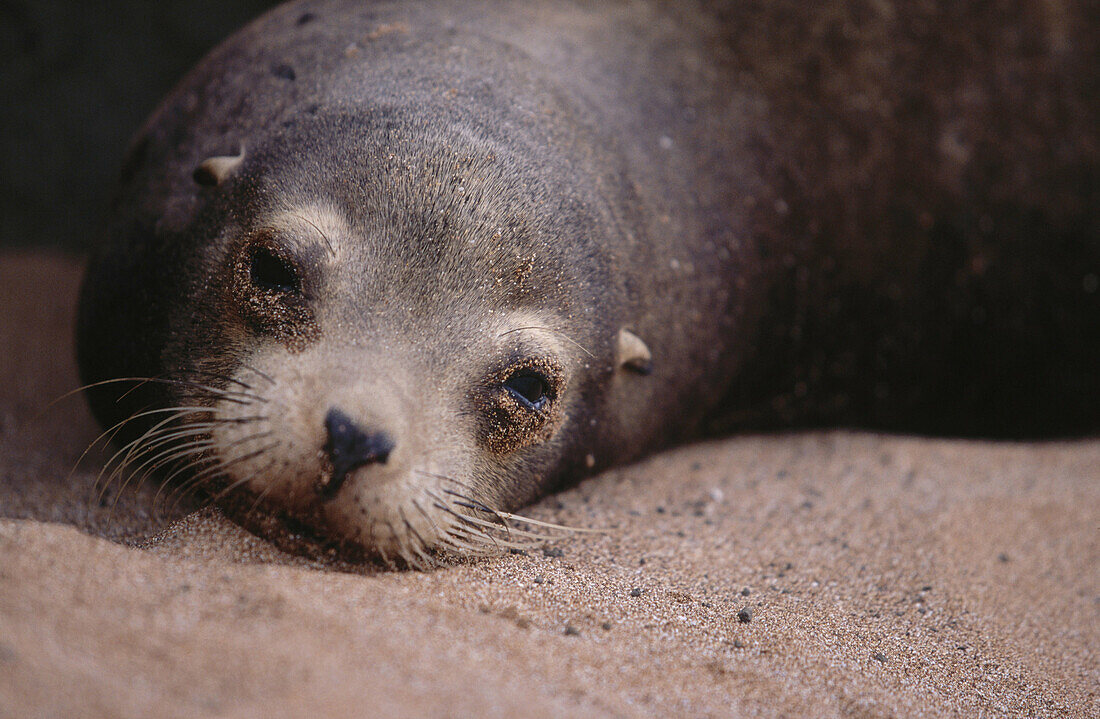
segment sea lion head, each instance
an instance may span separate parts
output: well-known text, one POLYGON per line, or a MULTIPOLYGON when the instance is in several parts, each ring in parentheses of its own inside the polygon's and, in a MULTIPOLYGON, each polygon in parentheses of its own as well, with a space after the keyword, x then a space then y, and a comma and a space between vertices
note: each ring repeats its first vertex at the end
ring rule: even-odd
MULTIPOLYGON (((171 455, 177 472, 211 492, 233 517, 271 537, 422 563, 431 549, 473 552, 491 543, 502 512, 530 500, 567 474, 612 459, 607 445, 616 423, 606 407, 625 391, 621 374, 641 375, 649 360, 644 343, 620 327, 626 290, 617 284, 609 234, 619 232, 591 179, 563 156, 536 158, 459 122, 422 121, 415 112, 379 109, 316 113, 235 156, 217 157, 197 168, 198 209, 176 229, 174 270, 183 277, 157 302, 165 321, 154 405, 181 412, 145 419, 144 445, 172 448, 171 435, 192 440, 194 449, 171 455)), ((100 414, 114 420, 119 406, 99 401, 100 414)))

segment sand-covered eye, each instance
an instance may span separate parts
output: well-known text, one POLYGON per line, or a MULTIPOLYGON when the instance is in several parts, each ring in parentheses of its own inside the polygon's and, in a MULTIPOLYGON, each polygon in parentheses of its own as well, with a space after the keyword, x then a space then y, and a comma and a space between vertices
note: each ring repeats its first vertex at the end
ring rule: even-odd
POLYGON ((482 441, 491 451, 502 454, 547 441, 564 421, 564 404, 561 400, 566 388, 565 374, 560 364, 552 358, 535 356, 517 356, 506 366, 489 375, 485 387, 484 402, 480 404, 481 432, 482 441))
POLYGON ((548 380, 540 374, 531 370, 521 370, 508 378, 503 384, 504 388, 531 410, 540 410, 548 403, 550 390, 548 380))
POLYGON ((301 258, 297 257, 270 238, 260 238, 245 243, 232 257, 227 287, 227 297, 239 310, 242 318, 253 331, 280 341, 293 351, 297 351, 319 336, 319 329, 314 316, 305 276, 306 266, 301 258))
POLYGON ((269 248, 262 245, 257 245, 251 249, 249 269, 249 279, 254 286, 262 290, 281 293, 298 293, 301 289, 301 281, 297 271, 290 263, 277 255, 269 248))

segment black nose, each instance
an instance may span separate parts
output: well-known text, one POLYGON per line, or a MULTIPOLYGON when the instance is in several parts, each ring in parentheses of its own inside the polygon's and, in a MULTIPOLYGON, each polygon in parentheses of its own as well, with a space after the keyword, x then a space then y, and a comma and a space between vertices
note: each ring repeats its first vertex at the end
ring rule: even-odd
POLYGON ((326 497, 334 496, 350 472, 364 465, 374 463, 385 463, 394 446, 393 442, 385 432, 366 432, 349 417, 336 408, 331 408, 324 419, 328 438, 324 449, 331 463, 333 470, 331 477, 321 485, 321 493, 326 497))

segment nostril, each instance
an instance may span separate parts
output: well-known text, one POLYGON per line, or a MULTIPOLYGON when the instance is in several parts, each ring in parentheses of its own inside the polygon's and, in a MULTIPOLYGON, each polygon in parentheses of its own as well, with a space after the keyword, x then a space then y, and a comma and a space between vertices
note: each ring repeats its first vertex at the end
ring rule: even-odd
POLYGON ((369 432, 364 430, 349 417, 338 409, 332 407, 326 415, 324 422, 327 434, 327 439, 324 450, 333 468, 330 478, 322 483, 321 490, 326 497, 332 497, 343 483, 348 473, 359 467, 373 463, 385 463, 395 444, 384 431, 369 432))

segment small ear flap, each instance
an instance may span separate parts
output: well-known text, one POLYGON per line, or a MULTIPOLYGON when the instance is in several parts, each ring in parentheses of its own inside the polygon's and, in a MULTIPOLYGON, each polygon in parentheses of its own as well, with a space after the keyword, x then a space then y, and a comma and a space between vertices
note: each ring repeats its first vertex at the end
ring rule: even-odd
POLYGON ((652 359, 650 351, 645 342, 636 335, 625 329, 621 329, 618 336, 617 351, 617 362, 618 366, 643 375, 649 375, 652 370, 652 359))
POLYGON ((203 161, 193 172, 193 180, 201 186, 210 187, 220 184, 234 172, 244 160, 245 154, 243 146, 237 156, 214 156, 203 161))

